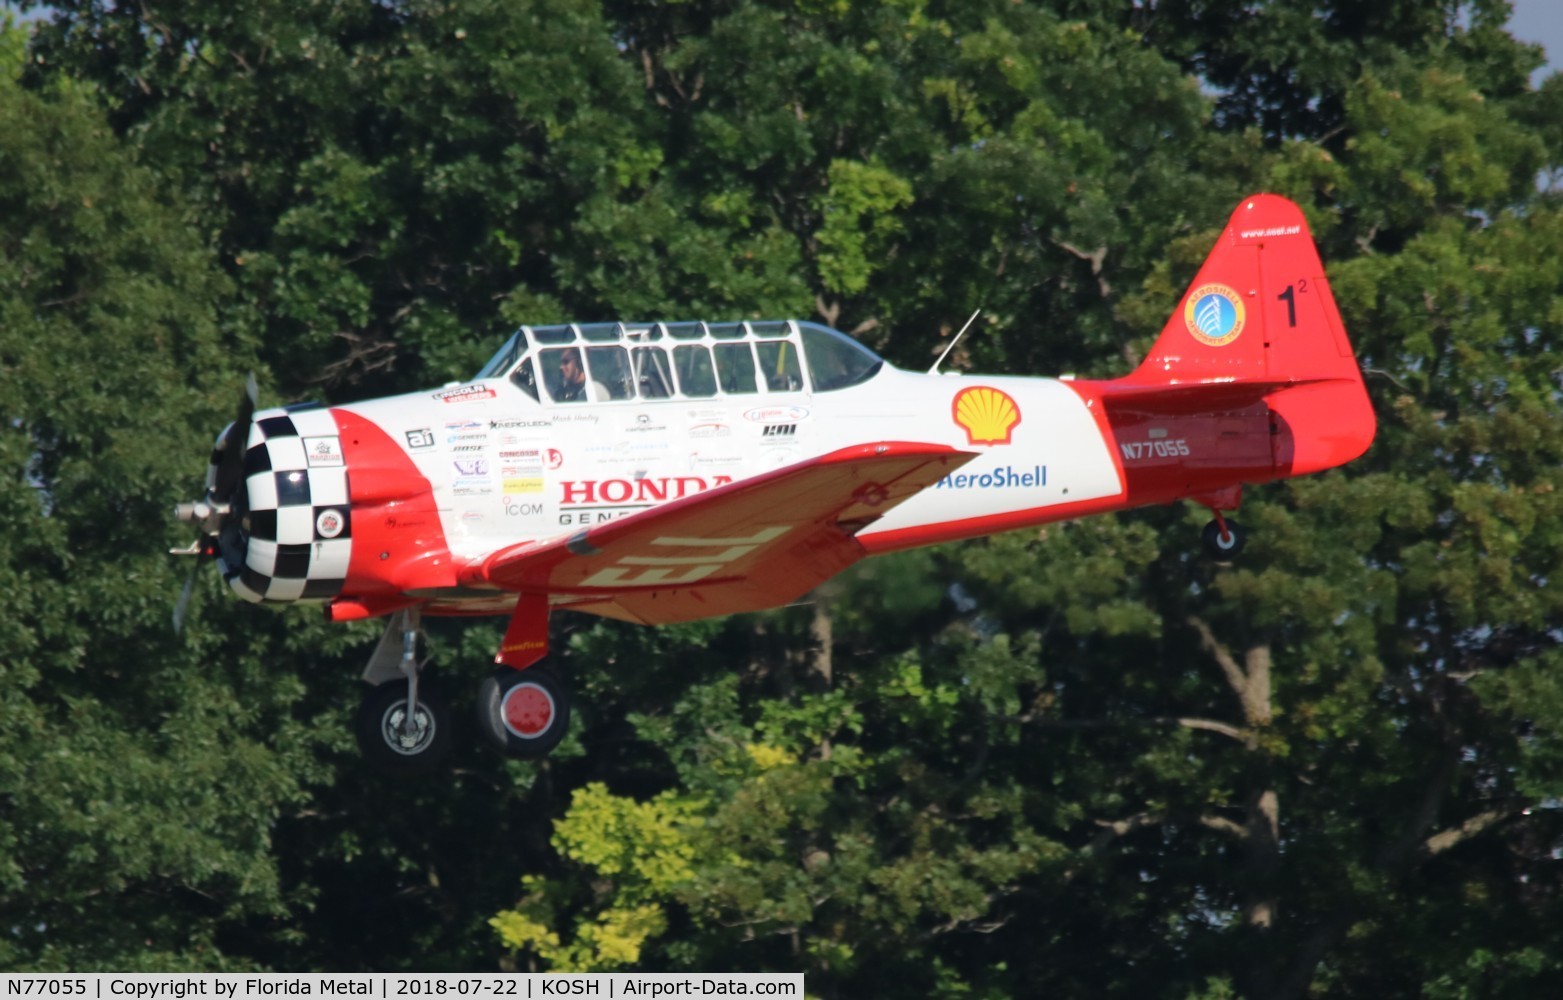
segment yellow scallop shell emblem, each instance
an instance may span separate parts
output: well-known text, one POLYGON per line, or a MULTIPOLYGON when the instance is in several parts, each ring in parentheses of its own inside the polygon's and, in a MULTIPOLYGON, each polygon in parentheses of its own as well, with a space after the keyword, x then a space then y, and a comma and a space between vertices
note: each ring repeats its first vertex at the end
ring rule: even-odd
POLYGON ((952 411, 954 421, 967 432, 969 444, 1009 445, 1013 428, 1021 421, 1021 414, 1018 406, 1012 397, 1003 391, 986 386, 964 388, 953 398, 952 411))

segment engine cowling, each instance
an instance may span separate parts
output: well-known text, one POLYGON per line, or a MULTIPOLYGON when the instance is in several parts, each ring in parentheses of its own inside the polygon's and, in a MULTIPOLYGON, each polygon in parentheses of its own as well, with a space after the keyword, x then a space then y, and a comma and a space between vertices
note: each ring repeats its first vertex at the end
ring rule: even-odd
MULTIPOLYGON (((340 595, 347 581, 353 546, 352 517, 345 456, 336 420, 330 410, 316 407, 265 410, 257 413, 250 425, 244 457, 242 483, 227 500, 230 509, 218 536, 217 557, 224 577, 240 597, 253 602, 329 601, 340 595)), ((208 473, 209 486, 216 483, 217 462, 208 473)))

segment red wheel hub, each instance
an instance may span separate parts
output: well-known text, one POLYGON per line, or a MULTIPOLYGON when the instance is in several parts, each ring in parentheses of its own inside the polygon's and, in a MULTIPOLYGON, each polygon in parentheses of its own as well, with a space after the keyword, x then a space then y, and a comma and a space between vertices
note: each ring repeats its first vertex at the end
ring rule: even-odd
POLYGON ((555 716, 554 700, 547 691, 535 683, 523 682, 510 689, 505 695, 502 706, 502 715, 505 726, 517 736, 527 739, 535 739, 547 732, 555 716))

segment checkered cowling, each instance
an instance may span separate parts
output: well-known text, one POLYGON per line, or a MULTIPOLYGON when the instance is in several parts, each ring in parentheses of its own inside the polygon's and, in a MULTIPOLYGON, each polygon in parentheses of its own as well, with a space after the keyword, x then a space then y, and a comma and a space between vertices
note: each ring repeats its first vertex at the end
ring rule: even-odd
POLYGON ((352 543, 347 473, 337 426, 329 410, 318 408, 292 408, 259 411, 251 424, 244 461, 246 528, 242 564, 234 565, 220 556, 224 577, 242 598, 254 602, 324 601, 340 594, 346 580, 352 543))

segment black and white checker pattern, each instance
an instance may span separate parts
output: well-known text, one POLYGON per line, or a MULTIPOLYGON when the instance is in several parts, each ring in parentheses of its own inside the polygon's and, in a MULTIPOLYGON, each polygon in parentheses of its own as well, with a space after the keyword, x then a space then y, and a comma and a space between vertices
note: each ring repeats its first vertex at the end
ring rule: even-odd
POLYGON ((338 429, 328 409, 272 409, 257 413, 251 425, 243 464, 247 497, 248 540, 243 567, 224 567, 231 586, 246 600, 272 602, 324 600, 337 596, 345 585, 352 545, 351 517, 346 470, 338 429))

